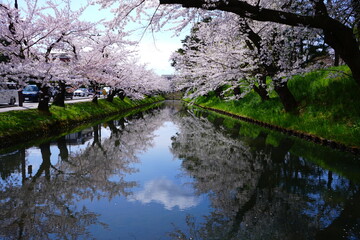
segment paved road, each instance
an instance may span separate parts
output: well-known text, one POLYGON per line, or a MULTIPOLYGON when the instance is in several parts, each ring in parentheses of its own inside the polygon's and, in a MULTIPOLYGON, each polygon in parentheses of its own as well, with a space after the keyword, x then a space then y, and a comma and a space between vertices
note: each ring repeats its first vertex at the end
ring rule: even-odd
MULTIPOLYGON (((0 112, 4 112, 17 110, 36 109, 38 105, 38 103, 36 102, 24 102, 22 107, 18 106, 17 104, 13 105, 4 104, 0 104, 0 112)), ((91 101, 92 99, 92 97, 74 97, 72 100, 68 99, 65 100, 65 104, 77 102, 91 101)))

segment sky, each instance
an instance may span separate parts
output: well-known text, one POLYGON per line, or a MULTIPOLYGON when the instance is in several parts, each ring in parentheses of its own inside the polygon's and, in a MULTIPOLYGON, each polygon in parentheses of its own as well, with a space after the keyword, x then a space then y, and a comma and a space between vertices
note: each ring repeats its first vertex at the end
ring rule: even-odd
POLYGON ((171 74, 175 71, 170 65, 170 61, 169 59, 171 54, 175 51, 181 47, 181 39, 185 38, 185 34, 181 34, 180 37, 172 37, 173 33, 169 32, 164 32, 160 33, 155 33, 155 41, 150 34, 146 34, 146 36, 140 41, 138 50, 139 50, 140 59, 144 63, 148 63, 149 67, 153 68, 156 73, 160 75, 167 74, 171 74))

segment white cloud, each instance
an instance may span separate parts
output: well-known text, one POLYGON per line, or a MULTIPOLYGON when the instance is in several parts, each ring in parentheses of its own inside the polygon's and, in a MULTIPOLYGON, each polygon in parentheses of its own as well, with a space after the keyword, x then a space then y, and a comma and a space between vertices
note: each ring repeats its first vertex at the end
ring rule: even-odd
POLYGON ((148 64, 149 68, 153 68, 156 73, 161 74, 170 74, 174 72, 174 70, 171 66, 170 55, 182 46, 181 41, 184 37, 183 36, 175 37, 172 36, 173 32, 164 32, 160 33, 154 33, 154 37, 147 33, 139 43, 138 48, 138 52, 141 62, 148 64))
POLYGON ((146 183, 143 190, 138 192, 134 194, 130 200, 131 201, 137 200, 145 204, 149 203, 154 202, 160 203, 164 205, 165 209, 170 210, 177 206, 181 210, 196 206, 199 202, 199 200, 190 190, 178 185, 167 179, 156 179, 150 181, 146 183))
POLYGON ((169 60, 171 55, 175 50, 179 48, 178 44, 174 43, 161 41, 157 41, 156 43, 150 42, 140 42, 139 47, 139 51, 140 61, 147 64, 150 68, 154 69, 156 73, 161 74, 168 74, 173 72, 174 70, 170 65, 170 60, 169 60))

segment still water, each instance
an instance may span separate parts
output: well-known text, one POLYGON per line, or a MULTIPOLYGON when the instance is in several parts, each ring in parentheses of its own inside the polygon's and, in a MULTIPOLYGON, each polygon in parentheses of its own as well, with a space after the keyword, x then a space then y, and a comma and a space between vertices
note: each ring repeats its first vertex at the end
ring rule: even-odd
POLYGON ((184 108, 180 102, 169 101, 157 108, 123 118, 118 118, 86 127, 79 131, 33 146, 27 146, 0 151, 0 239, 205 239, 360 239, 360 157, 333 150, 249 124, 197 109, 184 108))

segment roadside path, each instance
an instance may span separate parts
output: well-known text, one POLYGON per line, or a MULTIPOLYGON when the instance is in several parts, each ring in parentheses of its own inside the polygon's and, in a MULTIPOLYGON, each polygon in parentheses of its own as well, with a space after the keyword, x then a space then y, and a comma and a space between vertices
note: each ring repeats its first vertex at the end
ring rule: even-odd
MULTIPOLYGON (((0 104, 0 113, 3 112, 14 111, 19 110, 36 109, 38 106, 38 102, 25 102, 24 101, 23 106, 18 106, 17 104, 10 106, 6 104, 0 104)), ((92 97, 74 97, 72 100, 68 99, 65 100, 66 105, 67 104, 71 103, 82 102, 91 101, 92 99, 92 97)))

